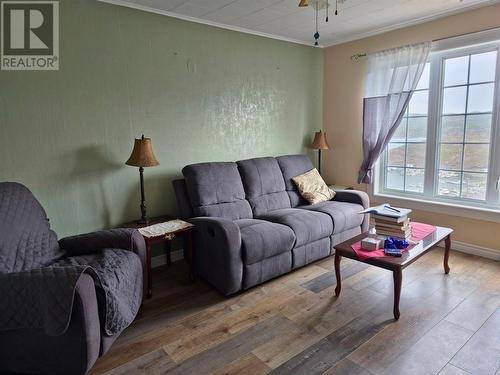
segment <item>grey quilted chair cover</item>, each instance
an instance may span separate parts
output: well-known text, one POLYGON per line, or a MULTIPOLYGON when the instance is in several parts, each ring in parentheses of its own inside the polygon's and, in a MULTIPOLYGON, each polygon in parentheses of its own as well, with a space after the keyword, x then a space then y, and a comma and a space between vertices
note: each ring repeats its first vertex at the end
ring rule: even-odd
POLYGON ((77 236, 62 242, 63 246, 67 242, 68 250, 62 250, 58 243, 56 234, 51 230, 45 211, 29 190, 21 184, 9 182, 0 183, 0 331, 31 328, 43 330, 47 335, 55 336, 63 334, 66 330, 70 321, 76 284, 83 273, 91 274, 98 288, 103 288, 105 299, 102 308, 105 323, 104 330, 109 336, 120 332, 130 324, 136 315, 141 303, 143 283, 141 261, 132 251, 130 243, 131 233, 126 229, 98 232, 110 237, 122 239, 123 247, 117 248, 97 248, 92 241, 85 241, 85 237, 77 236))

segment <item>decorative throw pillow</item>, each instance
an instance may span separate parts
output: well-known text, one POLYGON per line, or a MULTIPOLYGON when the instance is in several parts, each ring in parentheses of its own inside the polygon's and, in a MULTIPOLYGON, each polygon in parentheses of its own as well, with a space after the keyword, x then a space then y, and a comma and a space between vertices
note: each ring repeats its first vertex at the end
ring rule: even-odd
POLYGON ((315 168, 305 173, 292 178, 298 189, 302 197, 307 200, 310 204, 314 204, 330 200, 334 198, 335 192, 327 186, 323 179, 319 173, 316 168, 315 168))

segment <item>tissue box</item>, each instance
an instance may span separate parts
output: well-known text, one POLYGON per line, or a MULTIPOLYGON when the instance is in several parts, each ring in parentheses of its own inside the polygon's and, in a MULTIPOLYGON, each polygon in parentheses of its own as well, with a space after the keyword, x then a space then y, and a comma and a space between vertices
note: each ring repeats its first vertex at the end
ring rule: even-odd
POLYGON ((367 237, 361 241, 361 248, 364 250, 369 251, 373 251, 377 250, 382 247, 382 241, 378 239, 369 237, 367 237))

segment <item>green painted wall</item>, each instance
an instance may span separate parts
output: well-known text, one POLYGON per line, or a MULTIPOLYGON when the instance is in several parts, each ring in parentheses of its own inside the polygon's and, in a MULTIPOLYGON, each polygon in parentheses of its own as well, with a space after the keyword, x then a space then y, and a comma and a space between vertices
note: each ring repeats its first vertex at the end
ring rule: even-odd
POLYGON ((201 161, 234 160, 252 157, 304 152, 315 130, 322 125, 322 108, 323 52, 319 49, 234 32, 89 0, 61 0, 60 5, 60 70, 55 72, 0 71, 0 180, 18 181, 27 185, 45 206, 54 228, 60 236, 113 226, 139 216, 138 169, 123 165, 131 151, 134 139, 143 133, 151 138, 160 166, 145 171, 148 212, 153 215, 176 212, 176 206, 170 181, 180 176, 183 165, 201 161))

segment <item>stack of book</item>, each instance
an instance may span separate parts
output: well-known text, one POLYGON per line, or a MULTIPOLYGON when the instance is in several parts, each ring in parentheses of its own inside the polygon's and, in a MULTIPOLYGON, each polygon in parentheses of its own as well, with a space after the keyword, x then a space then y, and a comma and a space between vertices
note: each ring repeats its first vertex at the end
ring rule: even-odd
POLYGON ((409 240, 411 236, 410 218, 406 217, 398 218, 390 218, 372 214, 371 219, 371 226, 375 228, 377 235, 393 237, 409 240))
POLYGON ((371 227, 374 227, 377 235, 399 238, 408 240, 411 236, 411 230, 409 214, 412 210, 408 209, 391 207, 389 204, 384 204, 379 206, 369 208, 365 210, 361 211, 361 213, 371 213, 371 227))

